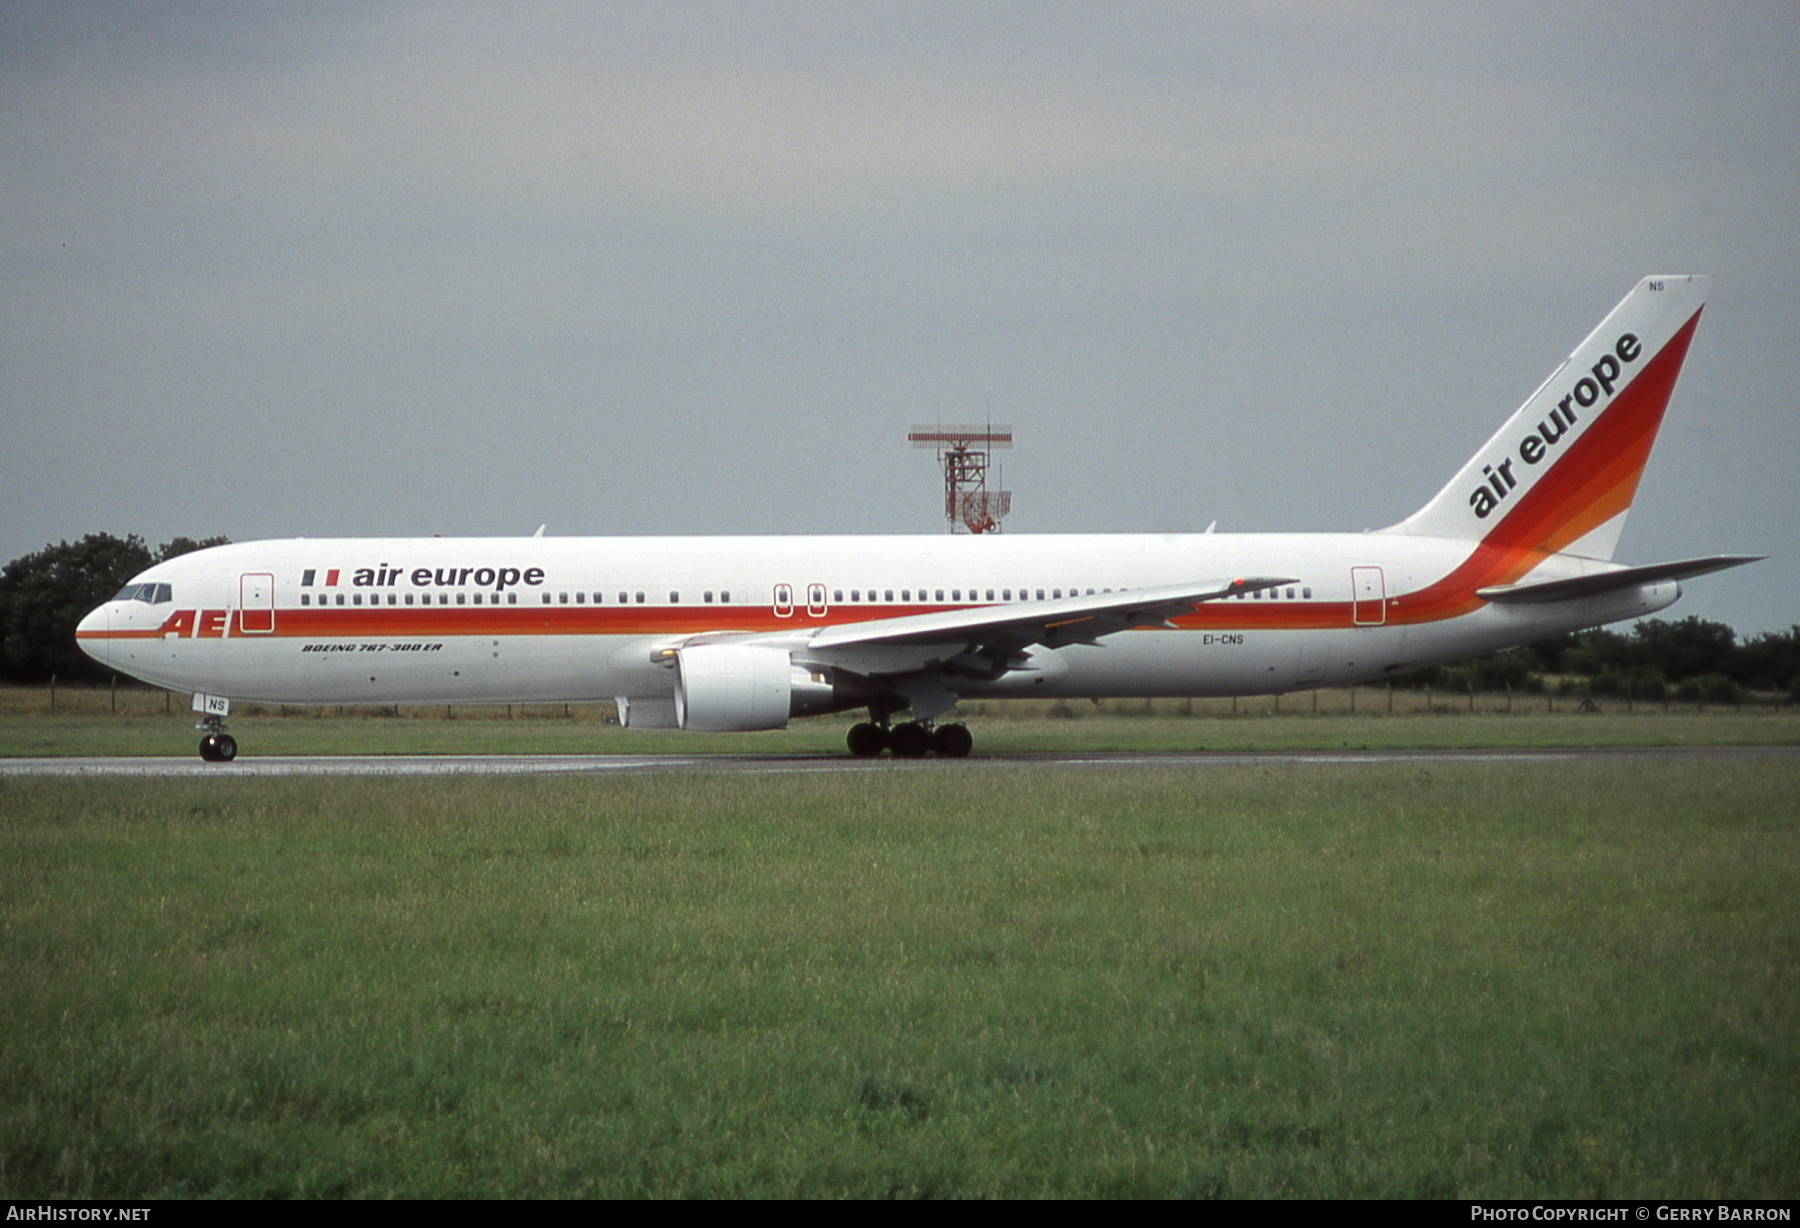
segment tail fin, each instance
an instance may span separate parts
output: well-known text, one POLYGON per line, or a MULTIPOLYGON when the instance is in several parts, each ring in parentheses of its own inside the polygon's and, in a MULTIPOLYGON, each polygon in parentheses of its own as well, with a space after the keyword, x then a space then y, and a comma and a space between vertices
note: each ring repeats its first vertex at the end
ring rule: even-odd
POLYGON ((1611 558, 1713 281, 1708 275, 1654 276, 1641 281, 1460 471, 1431 501, 1408 519, 1384 531, 1478 541, 1510 552, 1572 553, 1603 560, 1611 558))

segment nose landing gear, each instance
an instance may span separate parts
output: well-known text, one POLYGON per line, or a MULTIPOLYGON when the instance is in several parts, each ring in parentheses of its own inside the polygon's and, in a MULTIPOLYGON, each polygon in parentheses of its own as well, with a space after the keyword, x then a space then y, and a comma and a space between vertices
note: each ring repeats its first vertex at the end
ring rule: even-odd
POLYGON ((229 762, 235 759, 239 749, 233 736, 222 732, 209 732, 201 741, 199 745, 200 758, 208 762, 229 762))
POLYGON ((963 724, 934 726, 931 722, 906 722, 889 728, 885 723, 870 721, 853 725, 845 739, 851 756, 861 758, 874 758, 887 749, 897 758, 918 759, 932 752, 941 758, 960 758, 969 754, 973 744, 972 736, 963 724))
POLYGON ((199 745, 199 755, 206 762, 231 762, 239 754, 236 740, 224 731, 224 719, 229 713, 230 702, 228 698, 197 693, 194 698, 194 709, 201 713, 201 721, 195 726, 205 734, 199 745))

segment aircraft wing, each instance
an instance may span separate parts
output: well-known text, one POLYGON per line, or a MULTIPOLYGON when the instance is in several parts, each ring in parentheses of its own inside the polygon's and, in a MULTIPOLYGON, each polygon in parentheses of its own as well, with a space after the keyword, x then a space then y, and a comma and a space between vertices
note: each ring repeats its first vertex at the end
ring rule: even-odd
POLYGON ((1172 628, 1171 618, 1191 612, 1201 603, 1299 582, 1295 579, 1258 577, 1114 592, 1041 601, 997 604, 944 612, 830 626, 815 632, 808 646, 821 650, 867 645, 965 644, 997 637, 1050 647, 1097 643, 1100 638, 1129 628, 1159 626, 1172 628))
POLYGON ((1135 627, 1173 626, 1169 619, 1192 612, 1199 604, 1296 582, 1287 578, 1251 577, 1035 601, 999 604, 826 627, 815 631, 792 649, 796 662, 816 662, 887 683, 910 703, 920 720, 954 706, 956 678, 993 680, 1015 671, 1034 672, 1048 667, 1046 652, 1071 644, 1096 645, 1105 637, 1135 627))
POLYGON ((1476 596, 1486 601, 1501 603, 1544 603, 1590 597, 1617 590, 1666 581, 1684 579, 1760 561, 1764 556, 1717 556, 1706 558, 1618 569, 1572 578, 1476 589, 1476 596))
POLYGON ((1015 657, 1031 646, 1098 645, 1102 638, 1133 627, 1175 627, 1168 620, 1191 612, 1202 603, 1299 582, 1280 575, 1242 578, 1108 592, 1043 601, 1016 601, 955 610, 823 627, 806 639, 805 656, 871 673, 905 673, 943 663, 959 655, 976 654, 987 662, 979 672, 994 678, 1016 666, 1015 657), (883 657, 894 663, 890 668, 879 668, 883 657))

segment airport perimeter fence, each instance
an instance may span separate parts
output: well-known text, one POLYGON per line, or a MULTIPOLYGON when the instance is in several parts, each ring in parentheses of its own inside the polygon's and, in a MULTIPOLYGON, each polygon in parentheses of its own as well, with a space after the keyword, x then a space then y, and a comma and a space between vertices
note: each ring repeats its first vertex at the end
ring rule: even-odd
MULTIPOLYGON (((1750 692, 1734 686, 1668 686, 1649 693, 1597 691, 1572 678, 1538 690, 1497 691, 1364 685, 1235 698, 1068 700, 973 700, 958 704, 954 717, 1000 720, 1186 719, 1463 716, 1701 713, 1709 712, 1784 713, 1797 710, 1788 694, 1750 692)), ((234 703, 234 715, 264 717, 441 720, 561 720, 617 724, 616 705, 603 701, 584 703, 318 705, 234 703)), ((191 696, 120 679, 110 684, 55 684, 44 686, 0 686, 0 714, 192 719, 191 696)), ((843 721, 864 719, 860 709, 836 715, 843 721)))

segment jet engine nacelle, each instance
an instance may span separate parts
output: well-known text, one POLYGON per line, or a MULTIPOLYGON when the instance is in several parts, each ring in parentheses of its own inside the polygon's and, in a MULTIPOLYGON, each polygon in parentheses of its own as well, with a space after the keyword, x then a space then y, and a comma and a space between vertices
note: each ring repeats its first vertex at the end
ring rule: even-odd
POLYGON ((675 716, 678 727, 688 730, 726 732, 784 729, 792 716, 815 714, 834 710, 836 699, 831 679, 793 664, 788 650, 749 644, 707 644, 680 649, 676 654, 675 716))

